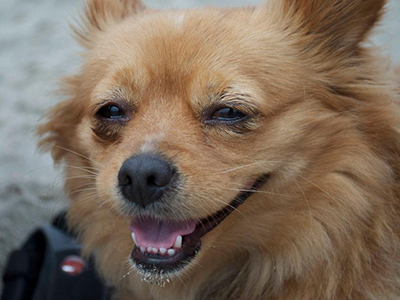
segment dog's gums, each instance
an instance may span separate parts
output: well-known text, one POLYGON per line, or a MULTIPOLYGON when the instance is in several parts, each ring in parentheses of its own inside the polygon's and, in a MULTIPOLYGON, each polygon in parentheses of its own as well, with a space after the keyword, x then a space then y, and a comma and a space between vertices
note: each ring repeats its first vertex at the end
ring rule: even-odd
POLYGON ((235 210, 241 205, 268 180, 269 175, 267 174, 258 178, 251 187, 240 192, 226 207, 212 215, 200 220, 174 221, 170 220, 158 220, 148 217, 137 216, 132 220, 130 228, 132 232, 132 236, 135 246, 132 252, 131 257, 133 261, 142 271, 153 272, 160 274, 167 274, 182 269, 194 258, 201 248, 201 238, 217 226, 235 210))

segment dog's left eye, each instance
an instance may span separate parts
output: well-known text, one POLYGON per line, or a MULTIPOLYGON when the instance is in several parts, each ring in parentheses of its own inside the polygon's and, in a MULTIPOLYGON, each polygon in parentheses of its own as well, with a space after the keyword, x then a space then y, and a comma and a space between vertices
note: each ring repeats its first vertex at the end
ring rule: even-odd
POLYGON ((112 104, 104 106, 97 111, 96 115, 103 118, 108 119, 122 119, 126 117, 123 111, 118 106, 114 104, 112 104))
POLYGON ((224 107, 217 110, 212 114, 211 119, 212 121, 231 122, 235 122, 240 121, 246 118, 246 114, 245 114, 237 109, 230 107, 224 107))

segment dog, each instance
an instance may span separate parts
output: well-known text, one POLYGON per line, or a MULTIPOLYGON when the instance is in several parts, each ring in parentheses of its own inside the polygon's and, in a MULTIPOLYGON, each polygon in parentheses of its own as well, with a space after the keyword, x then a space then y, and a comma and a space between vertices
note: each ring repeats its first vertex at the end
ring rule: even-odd
POLYGON ((209 8, 163 11, 150 9, 138 0, 87 0, 83 20, 74 30, 81 45, 85 47, 84 63, 79 73, 65 80, 66 99, 51 109, 38 128, 41 147, 52 152, 55 162, 64 164, 66 176, 65 190, 71 199, 67 217, 70 228, 78 233, 86 254, 94 254, 98 272, 116 288, 115 299, 165 299, 372 300, 400 299, 400 186, 400 142, 399 85, 395 74, 366 42, 374 26, 382 17, 386 4, 384 0, 269 0, 257 7, 231 8, 209 8))

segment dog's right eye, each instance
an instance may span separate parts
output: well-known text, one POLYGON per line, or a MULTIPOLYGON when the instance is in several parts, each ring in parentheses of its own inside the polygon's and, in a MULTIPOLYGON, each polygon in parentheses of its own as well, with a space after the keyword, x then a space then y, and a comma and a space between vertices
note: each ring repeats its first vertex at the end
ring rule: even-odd
POLYGON ((109 119, 124 119, 127 117, 126 116, 122 110, 117 105, 113 104, 109 104, 109 105, 104 106, 97 111, 96 115, 102 118, 109 119))

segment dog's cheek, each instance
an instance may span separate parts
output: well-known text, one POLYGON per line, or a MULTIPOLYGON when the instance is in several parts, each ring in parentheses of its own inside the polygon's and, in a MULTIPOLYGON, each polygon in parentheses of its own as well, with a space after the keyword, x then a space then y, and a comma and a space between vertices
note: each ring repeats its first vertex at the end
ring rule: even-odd
POLYGON ((114 194, 115 190, 116 182, 118 171, 118 155, 113 151, 112 147, 98 143, 90 126, 90 120, 84 119, 79 126, 77 132, 77 138, 80 147, 88 158, 92 165, 93 170, 95 170, 95 174, 93 179, 97 193, 100 197, 99 202, 108 201, 115 199, 116 195, 114 194), (114 152, 112 155, 109 153, 114 152))
POLYGON ((88 155, 90 159, 92 159, 96 161, 101 159, 102 155, 100 154, 105 150, 96 142, 93 131, 91 128, 91 123, 89 119, 88 118, 84 118, 80 124, 77 129, 77 140, 78 140, 81 147, 88 155))
POLYGON ((77 138, 79 146, 88 157, 94 165, 94 167, 105 166, 112 162, 117 155, 118 148, 118 144, 112 141, 106 140, 102 140, 98 137, 93 129, 93 122, 88 118, 84 118, 78 127, 77 132, 77 138))

